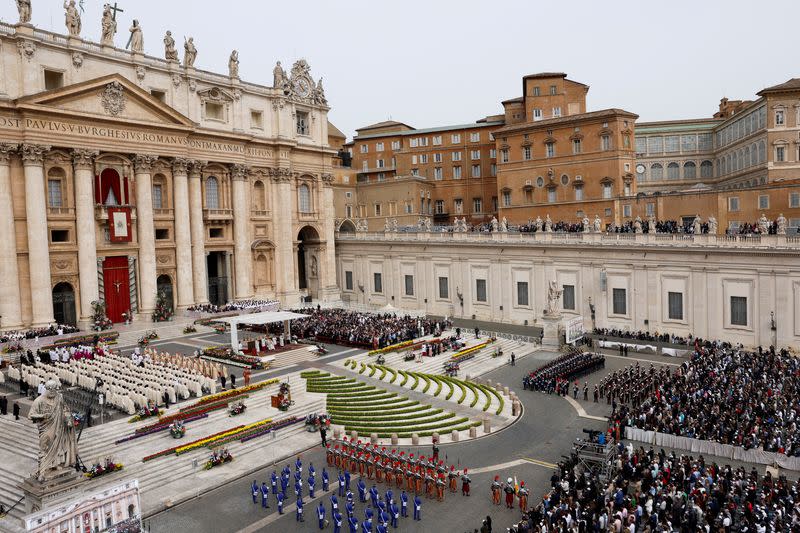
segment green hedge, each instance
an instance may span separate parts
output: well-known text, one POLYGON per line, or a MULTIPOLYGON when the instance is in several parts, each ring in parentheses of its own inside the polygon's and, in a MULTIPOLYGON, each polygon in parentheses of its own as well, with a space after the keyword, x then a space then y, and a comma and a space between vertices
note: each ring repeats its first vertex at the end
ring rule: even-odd
POLYGON ((397 371, 391 368, 387 368, 387 370, 391 375, 392 373, 392 377, 389 381, 390 384, 394 384, 398 376, 399 375, 397 371))
POLYGON ((366 367, 365 363, 362 362, 360 365, 359 374, 363 374, 366 370, 367 367, 366 367))
POLYGON ((362 417, 355 415, 334 415, 333 418, 335 424, 351 424, 370 425, 381 424, 389 422, 412 421, 415 423, 423 423, 421 420, 441 414, 443 410, 439 409, 409 414, 409 413, 393 416, 371 417, 362 417))
POLYGON ((403 378, 399 385, 402 387, 406 384, 409 378, 409 374, 406 372, 402 370, 398 370, 398 372, 403 378))
POLYGON ((466 398, 467 394, 467 390, 463 383, 459 381, 455 381, 455 385, 458 386, 461 391, 461 395, 458 400, 459 405, 463 403, 466 398))
POLYGON ((385 434, 395 433, 394 429, 400 429, 408 435, 422 431, 441 432, 450 428, 457 427, 463 424, 470 419, 463 417, 453 420, 449 420, 448 423, 442 424, 412 426, 408 427, 404 426, 389 426, 382 428, 377 428, 369 426, 345 426, 345 431, 358 431, 359 433, 368 434, 378 429, 382 429, 385 434))
POLYGON ((396 393, 392 393, 384 392, 383 394, 375 396, 350 398, 346 397, 335 397, 327 399, 329 404, 353 405, 360 404, 366 405, 371 404, 375 404, 383 402, 397 402, 408 398, 398 397, 396 393))
POLYGON ((455 417, 455 413, 447 413, 443 414, 436 414, 432 415, 428 418, 407 420, 404 416, 399 416, 391 420, 385 421, 374 421, 366 419, 364 420, 357 419, 355 423, 361 427, 380 429, 387 427, 404 427, 410 425, 419 425, 419 426, 432 424, 455 417))
POLYGON ((412 372, 407 373, 414 378, 414 380, 411 387, 412 390, 416 390, 419 384, 419 378, 420 376, 416 373, 412 372))
MULTIPOLYGON (((420 406, 420 402, 416 401, 410 401, 406 402, 386 404, 381 407, 381 411, 385 413, 398 411, 418 406, 420 406)), ((336 413, 355 412, 364 413, 364 406, 362 405, 349 406, 345 405, 335 405, 330 407, 330 413, 336 413)))
POLYGON ((381 366, 379 369, 381 373, 379 377, 380 380, 384 380, 384 379, 386 376, 388 370, 387 367, 381 366))
POLYGON ((431 385, 431 381, 429 377, 428 376, 424 374, 420 374, 420 376, 425 383, 425 386, 422 391, 423 393, 427 393, 431 385))
POLYGON ((474 397, 470 405, 471 409, 472 407, 473 409, 478 402, 479 400, 479 392, 477 388, 471 382, 465 381, 462 383, 473 392, 474 397))
POLYGON ((430 377, 436 384, 436 388, 433 394, 434 396, 438 397, 442 390, 443 384, 443 380, 442 380, 437 376, 435 376, 431 375, 430 377))
POLYGON ((323 372, 319 370, 307 370, 309 371, 304 371, 300 373, 301 378, 303 378, 315 376, 329 376, 331 375, 327 372, 323 372))

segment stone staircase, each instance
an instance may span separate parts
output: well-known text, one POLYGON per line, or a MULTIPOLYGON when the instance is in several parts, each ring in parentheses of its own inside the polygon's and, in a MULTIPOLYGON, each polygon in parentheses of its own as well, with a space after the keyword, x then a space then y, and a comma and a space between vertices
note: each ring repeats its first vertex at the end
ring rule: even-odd
MULTIPOLYGON (((37 469, 38 437, 36 428, 30 421, 24 420, 16 421, 10 416, 0 417, 0 503, 8 510, 24 495, 18 485, 37 469)), ((11 525, 19 527, 19 522, 26 512, 23 501, 4 518, 0 520, 0 531, 12 530, 11 525)))

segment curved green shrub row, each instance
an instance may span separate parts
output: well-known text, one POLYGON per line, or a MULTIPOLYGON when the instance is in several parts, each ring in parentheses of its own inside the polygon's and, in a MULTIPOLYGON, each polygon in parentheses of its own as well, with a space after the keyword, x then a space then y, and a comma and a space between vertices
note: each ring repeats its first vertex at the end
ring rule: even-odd
POLYGON ((378 369, 374 364, 367 364, 368 368, 370 368, 371 372, 369 373, 369 377, 373 377, 374 376, 378 369))
POLYGON ((412 390, 416 390, 419 384, 419 374, 412 372, 407 373, 412 377, 413 377, 414 380, 411 387, 412 390))
POLYGON ((356 379, 343 376, 327 377, 318 377, 317 376, 305 378, 308 382, 313 383, 355 383, 356 379))
MULTIPOLYGON (((392 429, 399 429, 409 434, 421 431, 428 431, 435 432, 459 426, 463 424, 470 419, 463 417, 453 420, 448 420, 446 424, 423 425, 406 427, 408 426, 391 426, 382 428, 386 434, 387 433, 391 434, 397 431, 388 431, 392 429)), ((378 428, 367 426, 349 426, 345 425, 345 431, 357 431, 360 433, 368 434, 378 428)))
POLYGON ((315 376, 330 376, 329 372, 325 372, 318 370, 307 370, 309 371, 304 371, 300 373, 301 378, 305 378, 315 376))
POLYGON ((478 403, 480 395, 479 394, 479 389, 475 385, 468 381, 463 381, 464 385, 472 391, 474 397, 470 405, 471 408, 474 408, 477 403, 478 403))
POLYGON ((405 420, 414 421, 414 423, 424 423, 419 420, 442 414, 443 409, 433 409, 417 413, 409 413, 392 416, 378 416, 374 417, 350 415, 332 415, 334 423, 343 424, 363 423, 365 425, 372 425, 373 423, 392 422, 405 420))
POLYGON ((461 391, 461 395, 458 400, 457 402, 459 405, 463 403, 466 398, 467 394, 467 390, 463 383, 459 380, 454 382, 456 386, 458 386, 461 391))
POLYGON ((390 385, 391 384, 395 384, 394 383, 399 375, 397 371, 391 368, 386 367, 387 371, 391 374, 392 374, 391 380, 389 380, 390 385))
MULTIPOLYGON (((419 401, 409 401, 407 402, 387 404, 380 406, 382 413, 391 413, 413 407, 420 406, 419 401)), ((351 406, 341 405, 328 406, 331 413, 344 413, 353 412, 364 413, 364 405, 351 406)), ((422 407, 428 407, 427 405, 422 407)))
POLYGON ((362 428, 371 431, 380 430, 384 431, 400 429, 401 430, 409 426, 419 426, 417 427, 430 426, 431 428, 440 427, 439 423, 455 417, 455 414, 449 413, 450 414, 435 416, 430 418, 415 420, 396 419, 391 421, 378 422, 370 421, 358 421, 351 425, 356 425, 362 428))
POLYGON ((404 387, 407 382, 409 378, 409 374, 406 372, 402 370, 398 370, 398 372, 403 378, 401 382, 398 384, 402 387, 403 385, 404 387))
POLYGON ((367 367, 366 367, 365 363, 362 362, 360 365, 359 374, 363 374, 366 370, 367 367))
POLYGON ((423 393, 427 393, 431 385, 431 381, 429 377, 428 376, 424 374, 420 374, 420 376, 425 383, 425 386, 422 391, 423 393))
POLYGON ((372 397, 342 398, 337 397, 329 398, 327 403, 333 405, 341 404, 342 405, 364 405, 386 403, 399 401, 406 398, 398 397, 396 393, 391 393, 385 392, 380 395, 372 397))
POLYGON ((384 380, 385 377, 387 373, 387 367, 380 366, 379 369, 381 373, 379 378, 377 379, 384 380))

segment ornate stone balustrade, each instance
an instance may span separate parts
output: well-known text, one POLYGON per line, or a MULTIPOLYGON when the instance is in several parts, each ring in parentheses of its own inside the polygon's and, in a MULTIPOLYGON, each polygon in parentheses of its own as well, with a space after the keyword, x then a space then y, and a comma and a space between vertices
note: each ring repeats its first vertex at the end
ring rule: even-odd
POLYGON ((529 244, 574 245, 579 243, 589 246, 621 246, 684 247, 700 247, 766 249, 791 249, 800 250, 800 235, 698 235, 676 234, 589 233, 541 232, 532 233, 500 232, 453 233, 447 232, 389 232, 363 233, 337 232, 336 239, 343 241, 368 241, 433 242, 437 243, 448 242, 478 243, 529 244))

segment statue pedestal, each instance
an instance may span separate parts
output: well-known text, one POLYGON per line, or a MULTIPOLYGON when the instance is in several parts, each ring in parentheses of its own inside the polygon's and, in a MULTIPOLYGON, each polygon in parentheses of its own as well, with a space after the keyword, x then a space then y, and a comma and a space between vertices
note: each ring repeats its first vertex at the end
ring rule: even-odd
POLYGON ((61 500, 64 496, 72 493, 76 496, 80 494, 82 486, 87 479, 73 469, 65 469, 49 479, 41 481, 33 477, 26 478, 19 486, 25 495, 25 513, 28 514, 46 509, 56 502, 61 500))
POLYGON ((16 34, 21 35, 25 35, 32 36, 34 33, 34 26, 30 23, 18 23, 14 26, 15 28, 16 34))
POLYGON ((544 314, 542 317, 543 332, 542 347, 558 350, 561 346, 560 337, 560 327, 562 316, 560 315, 554 315, 544 314))

